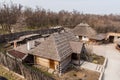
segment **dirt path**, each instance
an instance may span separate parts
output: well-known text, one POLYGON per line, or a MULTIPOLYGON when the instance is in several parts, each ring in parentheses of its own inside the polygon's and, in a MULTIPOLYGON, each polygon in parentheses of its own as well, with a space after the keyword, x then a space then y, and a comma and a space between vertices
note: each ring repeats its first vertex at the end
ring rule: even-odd
POLYGON ((93 47, 93 51, 98 54, 100 54, 108 58, 108 60, 105 71, 104 75, 103 80, 120 80, 120 53, 116 48, 115 50, 115 45, 114 44, 110 44, 108 45, 94 46, 93 47))

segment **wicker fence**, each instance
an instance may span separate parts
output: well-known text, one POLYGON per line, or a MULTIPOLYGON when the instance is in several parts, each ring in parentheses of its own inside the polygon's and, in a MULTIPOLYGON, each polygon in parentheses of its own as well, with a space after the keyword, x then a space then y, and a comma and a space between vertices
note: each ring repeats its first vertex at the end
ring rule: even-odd
POLYGON ((0 53, 0 64, 6 67, 10 70, 23 76, 24 76, 25 79, 30 80, 55 80, 53 78, 47 75, 46 75, 42 72, 41 72, 35 68, 32 68, 28 66, 23 65, 22 62, 21 62, 6 55, 7 54, 0 53))

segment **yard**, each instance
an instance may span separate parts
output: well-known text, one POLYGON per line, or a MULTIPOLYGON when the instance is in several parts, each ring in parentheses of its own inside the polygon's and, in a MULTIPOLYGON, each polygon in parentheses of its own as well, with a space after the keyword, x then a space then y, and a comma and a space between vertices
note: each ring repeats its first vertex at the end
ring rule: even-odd
POLYGON ((98 80, 98 79, 100 75, 100 73, 93 71, 85 69, 79 69, 81 68, 77 69, 73 67, 69 67, 65 73, 61 76, 57 77, 59 76, 55 76, 55 79, 58 80, 98 80))

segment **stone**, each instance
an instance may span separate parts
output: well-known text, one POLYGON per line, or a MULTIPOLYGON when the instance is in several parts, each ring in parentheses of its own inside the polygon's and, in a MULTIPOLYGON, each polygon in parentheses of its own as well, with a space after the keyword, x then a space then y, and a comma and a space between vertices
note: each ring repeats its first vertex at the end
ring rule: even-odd
POLYGON ((48 72, 49 73, 53 74, 54 70, 53 69, 49 69, 48 72))

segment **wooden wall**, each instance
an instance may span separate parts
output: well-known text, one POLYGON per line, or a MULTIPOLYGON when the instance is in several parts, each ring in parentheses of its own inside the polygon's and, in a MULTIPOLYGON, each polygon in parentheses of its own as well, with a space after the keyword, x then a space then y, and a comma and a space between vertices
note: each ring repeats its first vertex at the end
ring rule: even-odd
POLYGON ((35 56, 35 62, 38 66, 39 65, 49 68, 59 71, 61 73, 66 70, 68 65, 71 61, 71 55, 64 60, 60 62, 48 59, 42 58, 38 56, 35 56))
POLYGON ((70 56, 66 58, 66 59, 61 62, 60 62, 59 67, 60 71, 59 69, 60 73, 61 73, 66 70, 66 69, 68 65, 71 61, 71 54, 70 56))
POLYGON ((42 58, 38 56, 35 56, 35 63, 42 66, 50 68, 57 70, 57 66, 59 65, 59 62, 53 60, 42 58))

